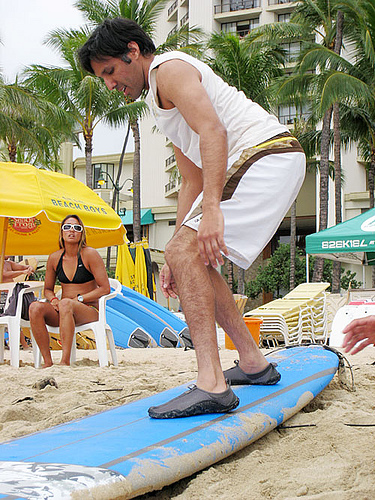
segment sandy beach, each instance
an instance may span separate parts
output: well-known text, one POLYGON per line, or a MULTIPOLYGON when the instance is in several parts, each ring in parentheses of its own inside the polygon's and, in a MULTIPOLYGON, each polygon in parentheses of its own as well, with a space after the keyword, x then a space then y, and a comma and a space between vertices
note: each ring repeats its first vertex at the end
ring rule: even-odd
MULTIPOLYGON (((298 498, 330 500, 373 499, 375 490, 375 465, 374 461, 375 437, 375 347, 370 347, 355 356, 346 356, 351 364, 355 382, 355 392, 347 390, 336 375, 328 387, 303 410, 287 421, 284 428, 275 430, 235 455, 201 472, 158 491, 136 498, 143 499, 215 500, 219 499, 250 500, 268 499, 289 500, 298 498)), ((72 367, 54 366, 44 370, 35 370, 32 361, 32 352, 21 352, 21 366, 18 370, 9 366, 9 351, 6 351, 6 363, 0 367, 0 387, 2 398, 0 413, 0 438, 2 442, 141 398, 195 379, 196 375, 195 353, 191 350, 154 348, 118 350, 119 367, 99 368, 95 351, 78 351, 76 365, 72 367), (54 378, 57 387, 49 385, 38 389, 38 382, 47 377, 54 378)), ((238 352, 220 347, 220 355, 224 369, 230 367, 238 352)), ((60 353, 54 350, 54 359, 58 362, 60 353)))

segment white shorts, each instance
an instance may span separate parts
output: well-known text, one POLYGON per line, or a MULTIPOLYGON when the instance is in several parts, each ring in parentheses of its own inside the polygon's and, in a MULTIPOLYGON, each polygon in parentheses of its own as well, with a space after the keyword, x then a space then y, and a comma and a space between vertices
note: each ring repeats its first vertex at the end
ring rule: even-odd
MULTIPOLYGON (((300 147, 281 148, 279 144, 272 144, 271 148, 259 150, 259 146, 245 151, 241 157, 228 171, 222 199, 220 206, 225 220, 224 239, 229 252, 228 258, 239 266, 245 269, 250 266, 274 235, 301 188, 305 174, 305 156, 300 147)), ((191 209, 185 218, 183 224, 197 231, 202 215, 201 210, 202 192, 194 202, 191 209)), ((271 140, 264 145, 276 142, 271 140)), ((294 146, 299 143, 295 139, 294 146)), ((282 145, 285 146, 285 138, 282 145)))

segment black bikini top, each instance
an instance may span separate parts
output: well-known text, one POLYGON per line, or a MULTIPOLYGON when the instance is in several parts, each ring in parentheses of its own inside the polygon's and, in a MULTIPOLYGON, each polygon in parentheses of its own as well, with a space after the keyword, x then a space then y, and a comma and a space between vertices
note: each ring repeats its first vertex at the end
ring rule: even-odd
POLYGON ((80 253, 78 256, 77 268, 72 281, 69 280, 66 275, 63 268, 63 257, 66 252, 63 252, 59 260, 58 264, 56 268, 56 274, 60 282, 64 284, 79 284, 86 283, 95 279, 93 275, 84 265, 80 253))

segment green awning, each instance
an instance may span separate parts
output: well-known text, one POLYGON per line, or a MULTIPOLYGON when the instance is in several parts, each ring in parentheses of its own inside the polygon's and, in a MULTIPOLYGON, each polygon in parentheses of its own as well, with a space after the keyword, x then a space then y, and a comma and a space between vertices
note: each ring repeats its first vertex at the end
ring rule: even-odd
POLYGON ((374 264, 375 240, 375 209, 371 209, 358 216, 314 234, 306 236, 306 254, 348 254, 361 253, 366 255, 368 264, 374 264))
MULTIPOLYGON (((147 225, 155 223, 154 218, 151 209, 141 209, 141 225, 147 225)), ((126 210, 125 216, 121 216, 121 218, 123 225, 133 225, 133 210, 126 210)))

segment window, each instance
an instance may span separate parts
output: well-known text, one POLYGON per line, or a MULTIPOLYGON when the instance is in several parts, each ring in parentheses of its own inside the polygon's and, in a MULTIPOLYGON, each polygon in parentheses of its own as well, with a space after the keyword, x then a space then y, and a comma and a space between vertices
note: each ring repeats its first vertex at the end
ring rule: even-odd
POLYGON ((301 49, 301 42, 290 42, 292 43, 288 43, 282 44, 282 48, 286 51, 286 61, 290 63, 296 62, 297 59, 301 49))
POLYGON ((260 7, 260 0, 222 0, 221 5, 214 6, 214 13, 216 14, 221 13, 255 8, 260 7))
POLYGON ((282 23, 286 23, 290 21, 291 13, 287 13, 283 14, 279 14, 278 17, 278 22, 282 23))
POLYGON ((235 22, 227 23, 223 23, 221 26, 222 31, 225 32, 232 33, 236 34, 241 37, 245 36, 253 29, 259 26, 259 18, 255 18, 253 19, 243 20, 235 22))
POLYGON ((94 164, 92 168, 93 168, 93 184, 94 188, 114 189, 109 177, 110 175, 115 183, 114 174, 114 164, 108 163, 100 163, 98 164, 94 164), (102 186, 98 185, 98 182, 101 175, 101 171, 107 173, 102 176, 105 182, 102 186))
POLYGON ((281 124, 288 125, 293 125, 295 117, 301 118, 308 119, 311 114, 310 110, 308 105, 303 105, 302 108, 297 111, 295 105, 282 105, 278 107, 278 117, 281 124))

